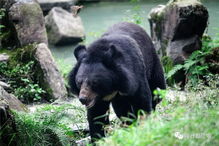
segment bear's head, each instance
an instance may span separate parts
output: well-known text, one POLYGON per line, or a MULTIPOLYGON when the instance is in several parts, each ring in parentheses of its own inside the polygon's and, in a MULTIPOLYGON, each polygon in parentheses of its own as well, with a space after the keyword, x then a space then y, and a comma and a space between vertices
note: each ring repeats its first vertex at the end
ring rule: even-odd
POLYGON ((82 104, 86 105, 87 109, 93 106, 97 100, 103 100, 108 101, 112 98, 117 94, 119 78, 117 74, 113 64, 112 57, 115 59, 117 54, 115 54, 115 46, 111 45, 106 45, 106 44, 102 46, 99 46, 101 45, 95 46, 96 45, 89 46, 88 50, 84 45, 80 45, 75 48, 74 54, 77 60, 77 63, 70 75, 69 83, 72 89, 73 93, 77 94, 82 104))
POLYGON ((77 60, 76 65, 70 73, 69 79, 69 83, 71 90, 74 94, 78 95, 80 101, 88 108, 92 107, 98 100, 102 100, 109 101, 118 93, 122 95, 133 95, 136 91, 138 87, 138 81, 136 80, 136 76, 133 72, 134 68, 128 69, 129 64, 135 61, 131 61, 129 56, 133 53, 127 50, 126 53, 124 48, 127 48, 131 46, 127 41, 122 41, 118 39, 113 38, 113 41, 108 38, 103 38, 96 41, 90 45, 86 48, 84 45, 80 45, 75 48, 74 54, 77 60))

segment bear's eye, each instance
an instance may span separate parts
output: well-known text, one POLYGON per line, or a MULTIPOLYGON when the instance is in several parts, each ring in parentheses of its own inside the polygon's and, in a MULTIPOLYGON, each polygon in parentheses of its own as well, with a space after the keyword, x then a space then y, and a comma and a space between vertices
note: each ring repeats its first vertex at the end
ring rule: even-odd
POLYGON ((82 84, 82 80, 77 80, 76 83, 77 87, 80 88, 82 84))
POLYGON ((98 84, 98 80, 92 80, 92 84, 91 82, 92 86, 97 86, 98 84))

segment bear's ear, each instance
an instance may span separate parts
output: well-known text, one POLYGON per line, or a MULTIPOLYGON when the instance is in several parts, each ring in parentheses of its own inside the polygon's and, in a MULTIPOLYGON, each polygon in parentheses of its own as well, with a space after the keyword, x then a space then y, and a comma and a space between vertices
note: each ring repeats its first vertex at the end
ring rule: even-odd
POLYGON ((83 57, 86 53, 86 46, 84 45, 78 45, 75 49, 74 51, 74 55, 76 58, 78 60, 83 57))
POLYGON ((119 57, 120 53, 114 44, 110 44, 110 46, 108 50, 107 51, 107 55, 111 58, 117 59, 115 58, 119 57))

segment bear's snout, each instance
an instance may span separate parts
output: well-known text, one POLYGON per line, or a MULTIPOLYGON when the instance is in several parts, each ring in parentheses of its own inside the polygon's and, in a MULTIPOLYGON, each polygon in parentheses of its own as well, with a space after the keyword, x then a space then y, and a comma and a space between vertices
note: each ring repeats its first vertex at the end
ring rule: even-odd
POLYGON ((79 97, 79 101, 88 108, 92 107, 95 103, 95 102, 97 95, 96 93, 92 91, 90 87, 89 87, 87 83, 83 83, 80 90, 79 97))
POLYGON ((79 96, 79 100, 84 106, 87 102, 87 97, 82 97, 84 96, 80 97, 79 96))

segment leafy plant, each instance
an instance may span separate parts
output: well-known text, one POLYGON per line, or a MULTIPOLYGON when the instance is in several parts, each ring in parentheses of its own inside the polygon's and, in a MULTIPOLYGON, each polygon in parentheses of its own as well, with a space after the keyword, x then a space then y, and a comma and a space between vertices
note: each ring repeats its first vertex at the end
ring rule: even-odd
POLYGON ((132 21, 137 24, 141 24, 143 22, 142 18, 143 19, 140 14, 140 6, 136 6, 133 8, 134 14, 132 16, 132 21))
POLYGON ((172 77, 167 78, 166 76, 167 76, 168 72, 170 72, 173 68, 174 64, 173 66, 173 62, 170 57, 166 56, 163 56, 161 60, 163 67, 165 76, 167 79, 166 80, 166 81, 168 85, 172 85, 174 82, 174 78, 172 77))
POLYGON ((12 92, 13 93, 23 102, 26 103, 35 101, 39 101, 41 100, 41 96, 43 96, 45 92, 37 83, 35 83, 33 75, 33 69, 34 63, 35 62, 31 61, 30 62, 24 65, 18 64, 15 66, 11 66, 6 64, 8 63, 0 63, 0 75, 4 77, 13 89, 12 92))
MULTIPOLYGON (((130 22, 141 25, 143 22, 144 21, 142 16, 141 15, 141 7, 138 5, 136 5, 130 10, 131 14, 129 14, 126 18, 125 16, 124 21, 130 22)), ((141 0, 132 0, 129 2, 133 3, 137 3, 136 4, 141 0)))
MULTIPOLYGON (((45 96, 49 93, 44 91, 39 84, 39 80, 36 76, 38 75, 37 72, 36 68, 38 68, 38 64, 33 60, 33 55, 35 51, 36 47, 36 44, 31 44, 33 45, 28 45, 24 47, 11 51, 7 51, 7 52, 10 56, 9 60, 6 64, 6 62, 0 63, 0 74, 1 78, 11 86, 11 90, 8 92, 10 92, 16 95, 23 103, 36 102, 37 102, 43 99, 40 97, 47 97, 49 96, 45 96)), ((49 100, 48 98, 45 100, 49 100)))
MULTIPOLYGON (((15 94, 18 98, 19 96, 19 99, 23 101, 23 102, 32 100, 35 101, 39 101, 41 100, 41 96, 40 95, 46 92, 40 88, 38 84, 29 84, 29 82, 25 88, 21 87, 19 87, 16 89, 15 90, 15 94), (30 99, 31 98, 33 99, 30 99)), ((26 81, 30 82, 29 80, 26 81)))

